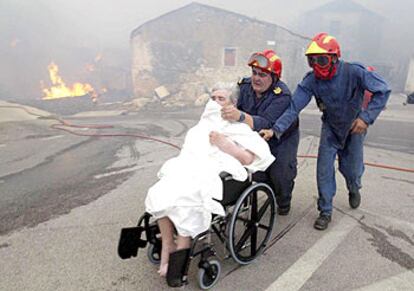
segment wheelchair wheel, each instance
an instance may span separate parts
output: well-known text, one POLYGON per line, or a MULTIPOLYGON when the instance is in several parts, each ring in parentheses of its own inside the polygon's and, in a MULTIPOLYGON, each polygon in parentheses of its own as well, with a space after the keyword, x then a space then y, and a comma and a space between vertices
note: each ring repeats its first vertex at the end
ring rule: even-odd
POLYGON ((159 265, 160 264, 161 256, 161 249, 160 249, 156 246, 153 244, 149 244, 149 245, 147 249, 147 256, 150 262, 155 265, 159 265))
POLYGON ((199 269, 198 274, 198 282, 201 289, 206 290, 210 288, 217 283, 218 280, 220 276, 221 271, 221 267, 220 263, 216 260, 211 260, 206 262, 206 266, 199 269))
POLYGON ((231 255, 236 262, 242 265, 248 264, 255 260, 263 251, 271 235, 275 218, 276 200, 272 190, 266 183, 258 183, 252 185, 243 192, 234 207, 229 224, 228 231, 228 246, 231 255))

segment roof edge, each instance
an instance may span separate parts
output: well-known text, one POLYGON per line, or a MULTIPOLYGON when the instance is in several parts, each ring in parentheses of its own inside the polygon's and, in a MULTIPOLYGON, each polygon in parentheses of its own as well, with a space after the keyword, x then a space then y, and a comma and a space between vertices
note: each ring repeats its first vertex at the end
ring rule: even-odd
POLYGON ((261 20, 238 13, 232 11, 217 7, 204 4, 197 2, 192 2, 188 4, 180 7, 158 16, 141 24, 130 33, 130 40, 135 37, 135 36, 140 29, 145 25, 155 21, 163 17, 176 12, 177 11, 187 7, 194 6, 201 6, 210 9, 214 9, 248 19, 251 21, 258 23, 275 26, 281 29, 294 36, 301 38, 305 40, 311 40, 311 38, 292 31, 280 25, 266 21, 261 20))
MULTIPOLYGON (((373 10, 368 7, 365 6, 352 0, 345 0, 349 3, 346 3, 352 5, 356 8, 358 8, 362 11, 366 13, 370 14, 379 18, 384 18, 384 16, 373 10)), ((318 6, 305 12, 304 14, 309 14, 318 12, 318 11, 326 9, 332 7, 336 4, 340 3, 341 2, 346 2, 343 0, 333 0, 331 1, 326 3, 318 6)))

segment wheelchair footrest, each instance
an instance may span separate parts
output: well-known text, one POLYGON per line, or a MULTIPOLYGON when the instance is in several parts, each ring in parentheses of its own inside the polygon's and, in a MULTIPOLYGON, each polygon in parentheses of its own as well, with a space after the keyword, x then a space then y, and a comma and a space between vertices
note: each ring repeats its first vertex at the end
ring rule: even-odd
POLYGON ((183 277, 187 274, 183 274, 186 272, 190 253, 190 248, 184 249, 176 251, 170 254, 169 259, 167 275, 167 284, 171 287, 179 287, 186 284, 186 279, 183 277))
POLYGON ((118 254, 121 259, 126 259, 137 256, 138 248, 144 248, 148 241, 141 239, 141 235, 144 230, 144 227, 138 226, 136 227, 122 228, 121 231, 118 247, 118 254))

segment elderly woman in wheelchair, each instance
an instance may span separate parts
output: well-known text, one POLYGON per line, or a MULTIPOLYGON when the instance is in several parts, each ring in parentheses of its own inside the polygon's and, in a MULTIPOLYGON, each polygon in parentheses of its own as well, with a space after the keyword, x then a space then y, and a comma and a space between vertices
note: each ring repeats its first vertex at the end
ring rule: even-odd
POLYGON ((270 236, 274 221, 275 201, 274 195, 270 187, 263 183, 255 183, 251 181, 251 174, 257 171, 264 171, 274 160, 267 143, 247 125, 239 122, 232 123, 222 119, 220 110, 223 105, 235 102, 238 95, 238 85, 230 83, 218 83, 212 88, 211 99, 207 104, 199 122, 187 134, 181 151, 178 156, 167 161, 158 172, 159 181, 150 188, 145 201, 146 213, 139 219, 138 228, 123 229, 118 250, 121 257, 126 258, 136 255, 137 249, 149 243, 148 255, 151 262, 160 263, 159 274, 166 277, 169 286, 180 286, 187 282, 188 263, 196 256, 201 254, 199 277, 199 284, 202 289, 208 289, 217 282, 220 271, 220 264, 215 260, 210 259, 215 253, 211 245, 205 244, 201 249, 197 247, 197 243, 208 234, 214 232, 225 245, 231 256, 240 264, 247 264, 254 260, 263 250, 270 236), (135 252, 125 251, 132 246, 136 248, 135 252), (142 232, 146 233, 146 240, 140 238, 142 232))

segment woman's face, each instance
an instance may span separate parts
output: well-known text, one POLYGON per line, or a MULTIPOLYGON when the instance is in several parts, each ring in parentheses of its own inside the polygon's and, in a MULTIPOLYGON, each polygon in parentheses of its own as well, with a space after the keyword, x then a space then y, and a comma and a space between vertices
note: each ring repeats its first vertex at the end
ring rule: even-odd
POLYGON ((214 91, 213 91, 210 98, 214 101, 215 101, 220 105, 222 106, 230 104, 230 97, 229 99, 230 94, 232 93, 226 90, 216 90, 214 91))

